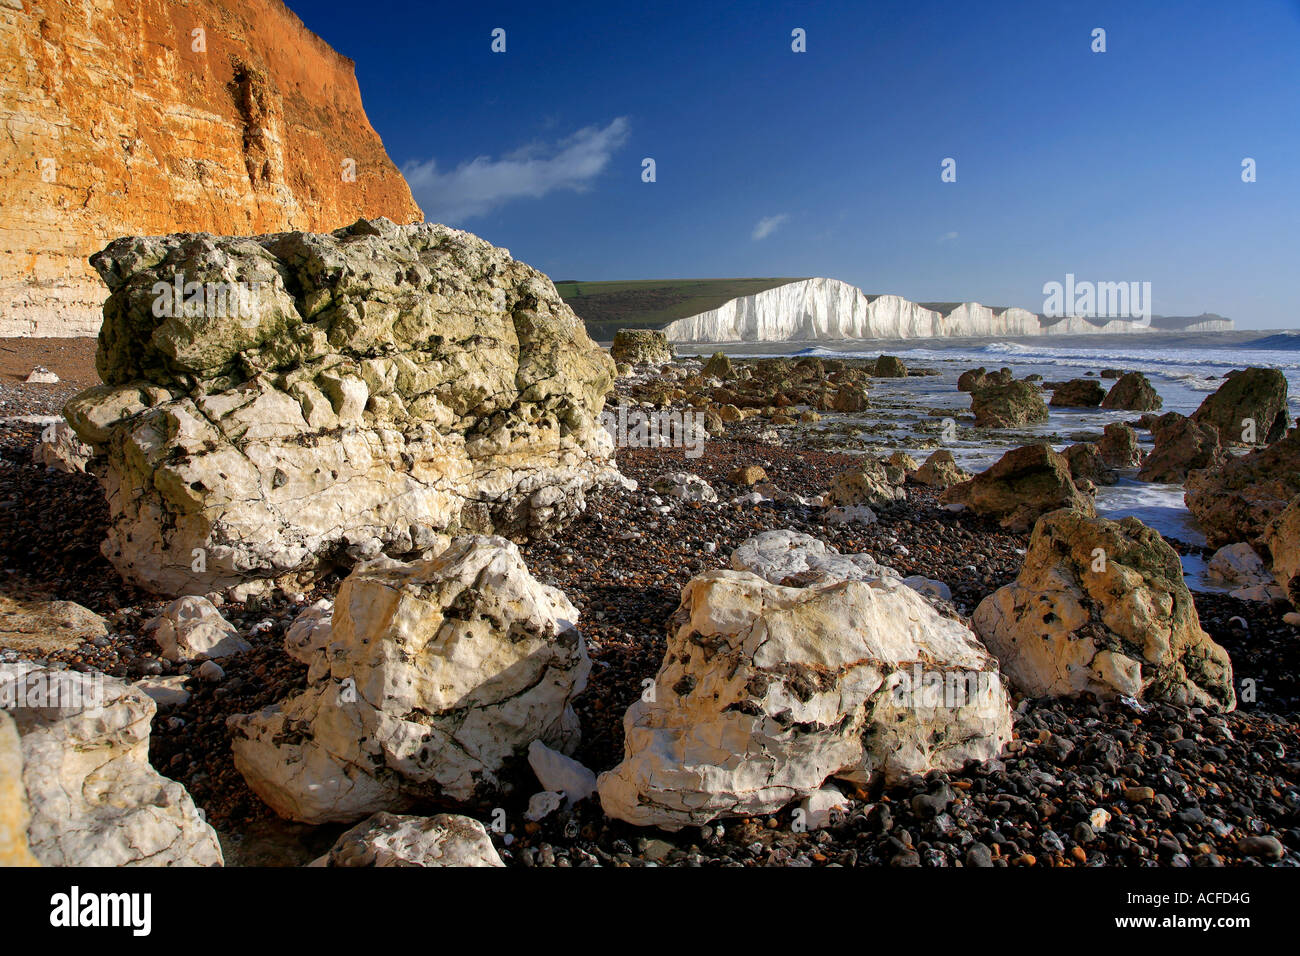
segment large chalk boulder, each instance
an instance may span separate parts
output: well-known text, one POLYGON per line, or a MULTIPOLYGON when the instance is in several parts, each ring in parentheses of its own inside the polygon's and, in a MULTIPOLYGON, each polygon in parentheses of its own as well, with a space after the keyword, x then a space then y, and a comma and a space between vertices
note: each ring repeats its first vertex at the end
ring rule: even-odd
POLYGON ((1132 517, 1117 522, 1063 510, 1043 516, 1037 523, 1018 579, 983 600, 972 617, 972 626, 1001 664, 1003 673, 1028 696, 1067 696, 1087 690, 1102 696, 1164 699, 1179 704, 1227 710, 1235 706, 1231 664, 1226 652, 1203 631, 1176 552, 1154 531, 1132 517))
POLYGON ((127 581, 165 595, 201 594, 276 578, 299 584, 332 566, 376 557, 420 555, 442 546, 441 533, 492 532, 518 537, 546 533, 579 512, 593 483, 620 480, 609 459, 613 443, 597 418, 614 377, 614 362, 594 343, 547 277, 473 235, 431 223, 398 226, 379 218, 324 234, 292 233, 249 238, 190 235, 119 239, 91 259, 110 289, 96 362, 105 383, 70 400, 64 414, 79 436, 106 458, 103 482, 112 518, 103 551, 127 581))
POLYGON ((229 718, 235 763, 252 789, 283 817, 309 823, 350 822, 380 810, 401 811, 418 801, 466 802, 502 787, 501 771, 510 761, 522 761, 534 739, 565 752, 577 745, 578 723, 570 702, 584 688, 591 664, 577 626, 578 613, 562 592, 534 580, 514 543, 499 537, 464 536, 435 557, 404 563, 383 557, 357 567, 342 584, 334 606, 327 643, 317 651, 307 690, 260 712, 229 718))
POLYGON ((217 866, 224 862, 215 831, 204 821, 183 786, 158 774, 149 763, 149 737, 156 704, 143 691, 104 674, 52 669, 26 662, 0 664, 0 698, 13 717, 20 740, 22 780, 31 814, 27 835, 32 855, 44 866, 217 866))
POLYGON ((782 587, 748 571, 722 570, 699 575, 688 583, 671 622, 667 652, 648 701, 645 694, 625 714, 625 757, 614 769, 599 776, 598 791, 606 814, 628 822, 674 830, 728 816, 768 813, 816 793, 831 776, 864 783, 881 774, 888 781, 937 768, 955 771, 969 761, 994 758, 1010 737, 1009 703, 994 661, 967 627, 934 611, 919 594, 889 575, 870 582, 819 577, 806 587, 782 587))

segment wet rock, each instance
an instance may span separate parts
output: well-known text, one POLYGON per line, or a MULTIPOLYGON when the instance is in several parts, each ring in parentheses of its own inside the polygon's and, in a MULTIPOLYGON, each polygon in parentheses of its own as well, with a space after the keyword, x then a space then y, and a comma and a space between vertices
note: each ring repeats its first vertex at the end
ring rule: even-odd
POLYGON ((1217 428, 1211 424, 1196 421, 1171 412, 1157 420, 1151 428, 1155 444, 1138 473, 1139 480, 1150 482, 1177 483, 1185 481, 1189 474, 1199 469, 1216 469, 1228 459, 1221 445, 1217 428))
POLYGON ((1163 401, 1153 386, 1142 372, 1128 372, 1119 377, 1101 402, 1101 408, 1114 410, 1151 411, 1160 411, 1163 401))
POLYGON ((880 355, 877 359, 872 372, 873 377, 882 378, 906 378, 908 373, 907 368, 901 360, 895 356, 885 355, 880 355))
POLYGON ((1196 421, 1214 425, 1225 444, 1270 444, 1282 438, 1289 424, 1286 378, 1280 370, 1252 367, 1238 372, 1232 372, 1218 390, 1206 398, 1191 417, 1196 421))
POLYGON ((1077 488, 1072 478, 1068 461, 1044 443, 1014 449, 1006 454, 990 468, 967 481, 950 487, 941 494, 940 501, 949 504, 962 504, 976 513, 996 517, 1004 528, 1015 531, 1029 530, 1041 515, 1062 508, 1073 508, 1087 515, 1096 514, 1092 501, 1077 488))
POLYGON ((1099 407, 1107 394, 1098 381, 1084 378, 1071 380, 1060 385, 1054 391, 1050 404, 1054 407, 1099 407))
POLYGON ((1010 428, 1043 423, 1049 420, 1048 408, 1038 388, 1025 382, 1012 381, 1002 385, 988 385, 975 389, 972 393, 972 409, 977 427, 1010 428))
POLYGON ((1258 548, 1267 548, 1264 539, 1266 530, 1300 492, 1300 428, 1293 428, 1285 437, 1265 448, 1255 450, 1215 467, 1193 473, 1187 478, 1185 498, 1188 507, 1205 533, 1211 548, 1244 541, 1258 548))

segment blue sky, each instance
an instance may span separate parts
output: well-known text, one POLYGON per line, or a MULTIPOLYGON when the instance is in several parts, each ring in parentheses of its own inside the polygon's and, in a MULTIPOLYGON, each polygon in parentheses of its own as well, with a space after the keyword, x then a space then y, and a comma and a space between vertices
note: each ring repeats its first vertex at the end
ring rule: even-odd
POLYGON ((287 0, 308 26, 355 62, 366 112, 429 218, 470 229, 558 279, 824 275, 918 300, 970 300, 1042 310, 1043 284, 1053 280, 1150 281, 1157 314, 1219 312, 1246 329, 1300 326, 1300 0, 1126 2, 673 3, 468 4, 287 0), (941 162, 956 159, 956 183, 940 182, 941 162), (506 30, 506 53, 491 52, 492 30, 506 30), (791 51, 794 28, 806 30, 807 53, 791 51), (1245 157, 1256 161, 1257 182, 1241 182, 1245 157), (645 157, 655 159, 657 182, 641 181, 645 157), (1092 52, 1094 28, 1105 29, 1106 53, 1092 52))

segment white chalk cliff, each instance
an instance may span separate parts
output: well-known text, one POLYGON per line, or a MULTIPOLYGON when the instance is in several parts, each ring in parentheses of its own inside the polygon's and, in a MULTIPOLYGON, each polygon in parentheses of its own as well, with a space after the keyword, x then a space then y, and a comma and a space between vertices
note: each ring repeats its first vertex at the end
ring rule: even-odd
POLYGON ((714 343, 744 341, 813 341, 847 339, 1061 335, 1157 331, 1151 327, 1125 318, 1098 323, 1079 317, 1064 317, 1048 325, 1035 313, 1017 307, 998 311, 974 302, 962 303, 946 315, 895 295, 868 296, 855 286, 831 278, 814 278, 785 284, 759 293, 730 300, 718 308, 669 323, 663 330, 671 343, 714 343))

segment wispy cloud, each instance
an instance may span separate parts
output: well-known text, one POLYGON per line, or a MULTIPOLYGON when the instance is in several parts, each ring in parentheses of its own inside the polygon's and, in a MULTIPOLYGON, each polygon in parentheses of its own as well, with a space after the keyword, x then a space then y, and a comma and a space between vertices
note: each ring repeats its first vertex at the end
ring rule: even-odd
POLYGON ((522 198, 539 198, 560 189, 584 190, 606 167, 612 156, 628 139, 629 123, 626 117, 618 117, 605 126, 588 126, 557 142, 529 144, 499 158, 479 156, 448 171, 439 170, 436 159, 405 164, 402 171, 425 214, 426 220, 454 224, 489 212, 510 201, 522 198))
POLYGON ((756 241, 761 240, 769 236, 782 224, 789 218, 787 214, 779 214, 772 216, 764 217, 759 220, 752 233, 752 238, 756 241))
POLYGON ((950 231, 938 237, 938 242, 948 242, 956 240, 958 237, 958 232, 954 231, 950 231))

